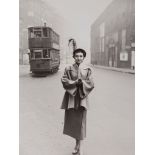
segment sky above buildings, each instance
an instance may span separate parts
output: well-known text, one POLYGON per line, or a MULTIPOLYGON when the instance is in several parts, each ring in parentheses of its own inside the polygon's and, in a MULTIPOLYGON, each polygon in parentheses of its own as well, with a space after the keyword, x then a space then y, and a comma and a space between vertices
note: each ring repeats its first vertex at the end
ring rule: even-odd
POLYGON ((90 27, 91 25, 96 19, 104 10, 108 5, 108 4, 112 2, 112 0, 42 0, 45 1, 50 5, 56 9, 56 13, 63 17, 67 22, 66 21, 68 29, 68 30, 71 36, 75 38, 77 42, 77 46, 83 48, 87 49, 85 50, 90 50, 90 27))

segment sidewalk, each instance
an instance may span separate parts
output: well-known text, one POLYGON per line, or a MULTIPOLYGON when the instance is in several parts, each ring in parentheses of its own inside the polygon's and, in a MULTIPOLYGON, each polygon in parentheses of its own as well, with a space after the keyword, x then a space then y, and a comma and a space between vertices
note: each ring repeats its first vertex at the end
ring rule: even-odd
POLYGON ((109 70, 121 72, 126 73, 135 74, 135 70, 131 69, 123 68, 109 67, 97 65, 94 65, 90 64, 91 67, 99 68, 109 70))

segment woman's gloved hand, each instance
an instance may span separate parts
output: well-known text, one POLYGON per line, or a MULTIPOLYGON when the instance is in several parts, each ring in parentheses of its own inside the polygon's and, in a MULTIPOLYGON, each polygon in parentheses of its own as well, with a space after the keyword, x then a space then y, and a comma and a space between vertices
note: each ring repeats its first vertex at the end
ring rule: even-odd
POLYGON ((82 85, 82 80, 80 79, 78 79, 76 84, 78 87, 82 85))

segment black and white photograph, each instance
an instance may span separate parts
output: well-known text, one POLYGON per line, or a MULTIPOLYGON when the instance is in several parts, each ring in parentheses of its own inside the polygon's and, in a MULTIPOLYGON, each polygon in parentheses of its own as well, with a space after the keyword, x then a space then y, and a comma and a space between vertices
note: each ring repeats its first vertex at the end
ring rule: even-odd
POLYGON ((135 4, 135 0, 19 0, 19 155, 135 155, 135 67, 135 4))

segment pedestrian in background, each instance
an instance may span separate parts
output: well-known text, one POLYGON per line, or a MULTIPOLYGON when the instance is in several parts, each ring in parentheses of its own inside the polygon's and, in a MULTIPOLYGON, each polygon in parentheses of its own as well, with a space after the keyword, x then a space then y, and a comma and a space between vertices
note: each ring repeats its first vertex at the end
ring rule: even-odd
POLYGON ((72 137, 76 139, 76 144, 74 150, 73 149, 73 154, 78 154, 83 155, 83 141, 86 136, 86 118, 87 110, 89 107, 88 99, 88 95, 92 90, 94 88, 94 84, 92 78, 92 70, 87 66, 83 65, 83 61, 86 56, 86 54, 85 50, 81 49, 75 49, 73 53, 73 58, 75 59, 75 63, 72 65, 66 67, 65 70, 64 74, 61 80, 64 88, 66 90, 61 107, 61 109, 65 109, 64 126, 63 133, 72 137))

